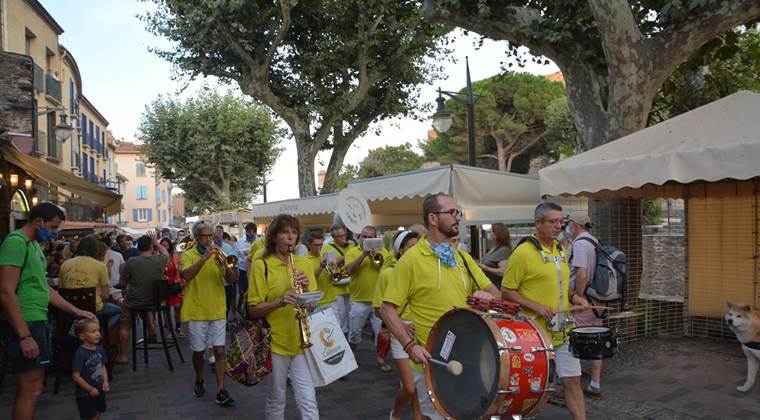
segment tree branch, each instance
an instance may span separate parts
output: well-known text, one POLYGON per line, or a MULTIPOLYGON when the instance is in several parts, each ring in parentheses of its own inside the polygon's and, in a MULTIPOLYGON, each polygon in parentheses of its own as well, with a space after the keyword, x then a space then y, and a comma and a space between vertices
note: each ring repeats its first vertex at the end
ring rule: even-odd
POLYGON ((629 2, 625 0, 589 0, 589 4, 595 19, 596 25, 600 35, 603 48, 609 69, 627 67, 633 62, 637 61, 636 57, 640 54, 642 35, 634 18, 629 2))
POLYGON ((651 39, 652 49, 658 52, 653 59, 653 67, 660 72, 661 84, 679 64, 686 60, 708 41, 723 33, 749 21, 760 18, 760 3, 756 0, 733 0, 727 1, 708 2, 691 14, 682 22, 656 36, 651 39))
POLYGON ((267 52, 265 61, 262 65, 263 68, 268 70, 271 67, 275 53, 288 32, 291 24, 291 15, 290 13, 292 9, 298 2, 297 0, 294 1, 290 0, 281 0, 280 3, 282 15, 282 21, 276 35, 271 44, 267 52))

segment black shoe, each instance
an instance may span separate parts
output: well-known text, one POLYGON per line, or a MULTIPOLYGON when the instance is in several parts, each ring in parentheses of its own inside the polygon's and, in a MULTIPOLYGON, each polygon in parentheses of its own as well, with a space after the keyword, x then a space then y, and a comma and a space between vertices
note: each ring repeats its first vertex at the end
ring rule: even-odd
POLYGON ((223 389, 217 393, 216 398, 216 404, 217 404, 221 406, 228 406, 234 402, 234 401, 229 395, 225 388, 223 389))
POLYGON ((205 393, 205 388, 204 381, 202 380, 196 380, 194 386, 193 393, 196 398, 201 398, 205 393))

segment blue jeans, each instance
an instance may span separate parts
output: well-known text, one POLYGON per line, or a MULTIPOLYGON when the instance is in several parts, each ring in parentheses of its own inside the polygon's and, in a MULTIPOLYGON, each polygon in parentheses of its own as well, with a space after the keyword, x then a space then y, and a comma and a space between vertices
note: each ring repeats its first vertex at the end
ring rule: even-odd
POLYGON ((119 320, 122 314, 122 308, 119 306, 108 302, 104 302, 101 310, 96 312, 96 314, 101 324, 101 326, 106 324, 109 329, 113 327, 119 320))

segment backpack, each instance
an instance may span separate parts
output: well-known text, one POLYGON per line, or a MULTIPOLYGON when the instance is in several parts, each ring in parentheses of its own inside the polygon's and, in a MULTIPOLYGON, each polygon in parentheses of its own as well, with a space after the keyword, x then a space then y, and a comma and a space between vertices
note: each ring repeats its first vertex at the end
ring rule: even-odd
POLYGON ((610 302, 620 300, 624 303, 624 296, 627 277, 626 264, 626 255, 617 248, 611 245, 602 245, 587 237, 580 237, 579 240, 585 240, 593 244, 596 252, 596 266, 594 276, 587 284, 585 293, 586 297, 602 302, 610 302))

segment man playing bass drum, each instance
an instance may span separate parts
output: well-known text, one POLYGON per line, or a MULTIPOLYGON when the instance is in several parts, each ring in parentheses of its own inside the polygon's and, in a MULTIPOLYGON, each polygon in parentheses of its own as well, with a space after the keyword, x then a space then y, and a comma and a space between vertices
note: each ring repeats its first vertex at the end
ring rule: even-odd
POLYGON ((459 251, 450 242, 458 236, 462 212, 452 198, 444 194, 436 194, 427 197, 423 203, 424 222, 429 231, 428 236, 422 239, 400 259, 390 279, 383 298, 382 315, 392 333, 400 342, 412 361, 416 363, 414 374, 422 415, 434 419, 443 419, 442 415, 438 413, 429 396, 420 364, 427 365, 431 356, 424 347, 433 324, 453 307, 467 307, 467 297, 471 295, 483 299, 501 298, 501 293, 489 280, 468 253, 459 251), (396 310, 407 305, 415 325, 414 335, 410 335, 396 310))

